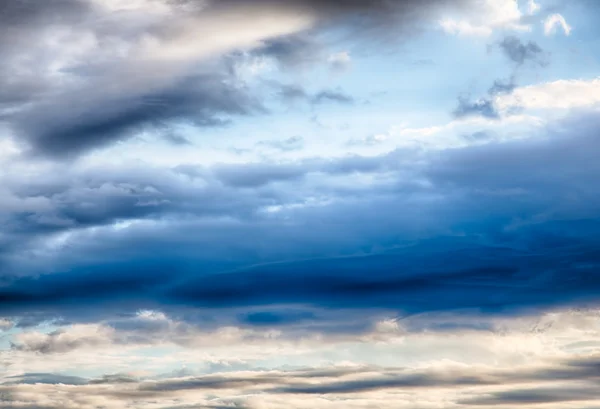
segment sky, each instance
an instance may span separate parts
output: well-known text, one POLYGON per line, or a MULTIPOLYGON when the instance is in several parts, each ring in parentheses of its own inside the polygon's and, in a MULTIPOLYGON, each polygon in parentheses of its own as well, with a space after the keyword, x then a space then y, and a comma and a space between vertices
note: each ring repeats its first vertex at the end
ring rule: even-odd
POLYGON ((475 409, 479 408, 600 409, 600 75, 600 3, 589 0, 0 0, 0 409, 475 409))

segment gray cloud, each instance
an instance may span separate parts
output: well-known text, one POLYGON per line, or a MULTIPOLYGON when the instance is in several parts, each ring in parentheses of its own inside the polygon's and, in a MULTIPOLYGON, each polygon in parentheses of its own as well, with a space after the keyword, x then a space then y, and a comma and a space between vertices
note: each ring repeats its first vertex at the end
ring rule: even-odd
POLYGON ((500 79, 495 80, 492 86, 488 91, 488 95, 508 94, 512 93, 517 86, 516 81, 515 74, 508 79, 504 80, 500 79))
POLYGON ((492 139, 494 135, 489 132, 485 131, 478 131, 473 133, 463 135, 462 137, 467 140, 471 142, 477 142, 488 141, 492 139))
POLYGON ((463 400, 458 403, 479 406, 514 405, 530 405, 560 403, 586 401, 596 401, 598 397, 597 390, 597 385, 586 387, 569 387, 545 389, 519 389, 499 392, 486 396, 463 400))
POLYGON ((491 119, 500 119, 500 114, 495 106, 494 97, 501 94, 511 94, 517 86, 515 73, 509 79, 499 79, 495 80, 492 86, 488 89, 487 96, 474 101, 467 96, 460 96, 458 99, 458 105, 453 112, 453 116, 457 118, 462 118, 475 116, 479 116, 491 119))
POLYGON ((480 116, 492 119, 499 119, 500 115, 497 111, 493 101, 488 98, 484 98, 474 101, 469 100, 467 97, 462 96, 458 98, 458 105, 453 112, 454 117, 458 118, 462 118, 476 116, 480 116))
POLYGON ((256 146, 262 147, 266 147, 282 151, 293 151, 298 150, 302 148, 304 144, 304 139, 300 136, 293 136, 283 140, 259 141, 256 146))
POLYGON ((112 375, 105 375, 97 379, 93 379, 88 382, 91 384, 126 384, 139 382, 139 379, 130 376, 125 374, 114 374, 112 375))
POLYGON ((83 385, 87 384, 87 379, 81 377, 47 373, 27 373, 22 375, 12 376, 4 378, 2 384, 6 385, 17 384, 50 384, 54 385, 58 384, 71 385, 83 385))
MULTIPOLYGON (((322 1, 314 0, 259 0, 252 3, 252 7, 261 8, 276 8, 281 7, 296 11, 308 12, 317 16, 321 21, 328 22, 334 19, 343 19, 354 17, 357 24, 354 29, 359 28, 368 29, 374 26, 383 26, 387 29, 393 28, 393 24, 403 23, 409 25, 415 24, 418 20, 431 15, 443 8, 451 7, 465 9, 476 3, 466 0, 427 0, 423 1, 413 0, 339 0, 326 0, 322 1)), ((214 9, 235 7, 248 4, 242 0, 221 0, 213 2, 214 9)), ((195 0, 185 0, 190 3, 195 0)))
POLYGON ((318 159, 293 162, 158 169, 139 168, 88 170, 84 174, 50 172, 31 185, 22 185, 5 176, 2 184, 22 200, 18 211, 11 211, 3 233, 21 245, 4 250, 5 270, 12 275, 34 275, 40 272, 69 272, 18 281, 8 275, 0 296, 5 315, 25 316, 40 313, 79 320, 110 315, 118 308, 128 311, 175 303, 197 307, 252 307, 272 303, 354 308, 398 308, 417 311, 452 308, 486 307, 493 309, 572 304, 592 297, 598 285, 594 277, 577 267, 580 263, 599 264, 595 252, 600 191, 594 188, 599 145, 594 136, 598 127, 597 117, 592 113, 550 125, 543 136, 431 153, 408 150, 372 157, 352 156, 330 160, 318 159), (56 232, 69 231, 71 236, 59 246, 38 252, 36 258, 25 257, 35 248, 44 249, 56 232), (458 239, 451 234, 459 230, 469 257, 454 258, 450 249, 458 239), (434 254, 429 271, 413 254, 434 254), (416 243, 417 247, 401 255, 393 250, 397 245, 416 243), (560 261, 562 268, 550 277, 543 272, 560 261), (43 206, 28 209, 30 198, 39 198, 43 206), (132 221, 126 229, 111 228, 112 223, 132 221), (361 183, 360 175, 372 175, 375 183, 361 183), (71 306, 85 299, 86 311, 71 306), (448 240, 430 241, 424 240, 450 234, 448 240), (49 220, 68 220, 63 224, 48 226, 49 220), (287 262, 250 268, 254 263, 287 262), (560 296, 550 290, 558 285, 563 289, 560 296), (68 189, 55 181, 71 180, 68 189), (364 254, 360 259, 339 257, 364 254), (536 259, 535 269, 525 261, 536 259), (402 265, 403 275, 393 274, 402 265), (436 296, 445 287, 444 297, 436 296), (495 285, 485 284, 492 277, 495 285), (84 203, 103 203, 95 207, 84 203), (357 272, 370 271, 365 277, 357 272))
MULTIPOLYGON (((250 3, 236 0, 213 1, 204 7, 194 0, 167 2, 172 12, 164 19, 131 12, 118 16, 84 0, 51 0, 38 7, 25 0, 16 0, 0 3, 0 14, 3 20, 1 35, 0 51, 4 59, 0 66, 0 114, 9 124, 22 142, 29 144, 35 153, 57 158, 74 157, 93 149, 106 146, 146 130, 163 130, 175 122, 186 122, 201 127, 227 124, 232 117, 264 111, 259 96, 236 81, 236 76, 220 64, 212 65, 205 62, 206 71, 197 75, 198 57, 191 56, 168 60, 153 57, 177 48, 177 37, 189 18, 198 19, 196 26, 222 19, 228 24, 227 16, 245 14, 260 15, 274 11, 310 14, 319 22, 314 30, 334 24, 345 24, 350 19, 358 19, 361 23, 353 22, 353 28, 362 27, 364 36, 389 21, 388 27, 416 27, 414 23, 434 14, 434 9, 449 6, 461 6, 472 0, 388 1, 377 0, 321 1, 297 1, 263 0, 250 3), (85 44, 80 55, 63 55, 63 49, 51 49, 38 39, 62 34, 61 42, 77 42, 89 35, 96 39, 94 45, 85 44), (156 42, 158 50, 147 59, 141 51, 149 38, 156 42), (60 81, 46 67, 60 64, 61 74, 68 80, 60 81), (129 47, 133 50, 124 56, 121 51, 129 47), (20 61, 29 61, 25 68, 20 61)), ((257 55, 274 58, 286 69, 319 59, 321 47, 310 32, 267 38, 252 51, 257 55)), ((338 92, 325 91, 316 95, 313 102, 318 103, 325 101, 350 102, 350 98, 338 92)), ((177 143, 186 141, 170 139, 177 143)))
MULTIPOLYGON (((597 356, 587 355, 571 360, 551 361, 544 365, 518 365, 511 368, 495 368, 472 366, 414 369, 372 366, 307 368, 295 370, 247 371, 196 376, 187 375, 162 379, 151 378, 137 379, 122 375, 109 375, 94 379, 89 379, 51 374, 25 374, 20 376, 4 378, 0 391, 6 404, 16 400, 13 396, 36 383, 37 388, 45 387, 46 396, 54 396, 49 391, 61 391, 74 401, 81 395, 106 398, 122 403, 150 399, 156 402, 176 396, 183 391, 203 391, 212 395, 214 400, 206 405, 221 405, 228 408, 226 401, 237 403, 232 407, 245 407, 245 398, 230 399, 237 391, 244 395, 252 394, 255 399, 263 396, 282 395, 290 398, 296 395, 316 395, 322 398, 337 397, 348 394, 358 395, 366 392, 392 390, 408 393, 421 389, 444 388, 459 392, 454 399, 454 404, 471 406, 520 405, 528 406, 537 404, 585 401, 594 402, 597 398, 596 390, 598 379, 597 372, 571 370, 585 361, 587 366, 598 365, 597 356), (494 386, 497 390, 489 393, 489 386, 494 386), (222 401, 224 393, 229 397, 222 401), (112 388, 102 387, 108 383, 112 388)), ((35 405, 38 395, 30 393, 19 403, 35 405)), ((50 402, 46 399, 49 408, 59 407, 50 402)))
POLYGON ((320 104, 326 102, 335 102, 343 104, 350 104, 354 103, 354 99, 350 96, 344 93, 339 90, 324 90, 314 95, 311 99, 312 104, 320 104))
POLYGON ((548 64, 547 55, 541 47, 536 42, 530 41, 524 44, 517 36, 506 36, 498 45, 506 57, 518 65, 524 65, 527 61, 537 65, 544 66, 548 64))
POLYGON ((501 94, 510 94, 517 88, 517 72, 526 63, 531 62, 532 64, 544 67, 548 65, 548 54, 536 43, 532 41, 524 44, 517 36, 506 36, 499 44, 499 48, 508 59, 517 64, 511 76, 507 79, 496 79, 487 92, 487 96, 476 100, 472 100, 466 96, 460 96, 458 99, 458 105, 453 112, 454 117, 460 118, 476 116, 480 116, 492 119, 499 119, 500 115, 494 103, 494 97, 501 94))
POLYGON ((308 95, 306 91, 303 87, 296 85, 281 84, 277 84, 277 89, 278 87, 277 93, 280 98, 286 102, 291 103, 298 101, 303 101, 307 99, 308 95))
POLYGON ((71 102, 76 105, 67 111, 64 106, 42 105, 37 109, 28 111, 16 117, 15 129, 27 136, 35 151, 53 156, 67 156, 80 153, 88 149, 109 144, 129 133, 144 130, 150 127, 159 129, 170 121, 185 121, 201 127, 225 125, 228 120, 221 116, 229 114, 241 115, 264 111, 260 104, 243 89, 238 86, 228 84, 227 78, 215 76, 201 76, 187 79, 176 86, 153 94, 135 96, 121 95, 102 97, 96 102, 77 104, 77 98, 83 98, 82 94, 67 96, 64 102, 71 102))
POLYGON ((283 69, 296 69, 306 67, 324 59, 324 55, 323 46, 310 36, 304 35, 293 35, 272 39, 267 41, 261 46, 253 50, 252 54, 256 56, 274 58, 283 69))
POLYGON ((283 84, 272 82, 269 84, 275 88, 278 96, 284 101, 288 103, 305 102, 313 105, 319 105, 327 103, 350 104, 354 104, 354 98, 339 89, 324 89, 312 94, 305 90, 304 87, 297 85, 283 84))

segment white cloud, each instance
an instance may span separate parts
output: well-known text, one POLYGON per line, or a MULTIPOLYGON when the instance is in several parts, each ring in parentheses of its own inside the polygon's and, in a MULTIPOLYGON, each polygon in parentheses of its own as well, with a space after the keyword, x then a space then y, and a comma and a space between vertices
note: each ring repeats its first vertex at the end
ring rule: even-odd
POLYGON ((117 12, 132 11, 145 13, 168 14, 172 11, 167 2, 156 0, 130 0, 126 1, 116 0, 92 0, 93 3, 103 8, 109 12, 117 12))
POLYGON ((489 36, 496 30, 504 29, 508 30, 525 31, 529 31, 530 27, 521 23, 521 19, 523 15, 519 8, 517 0, 480 0, 476 5, 472 13, 465 17, 450 17, 440 20, 440 27, 449 34, 471 36, 489 36))
POLYGON ((444 31, 450 34, 458 35, 473 36, 489 36, 492 34, 493 30, 490 26, 474 25, 467 21, 459 21, 452 19, 441 20, 440 24, 444 31))
POLYGON ((544 32, 546 36, 553 35, 559 26, 562 29, 565 35, 570 35, 572 28, 566 21, 564 17, 560 14, 556 13, 549 16, 544 22, 544 32))
POLYGON ((566 109, 590 107, 600 103, 600 77, 590 80, 561 80, 518 88, 511 94, 498 96, 495 101, 496 105, 501 112, 516 106, 528 109, 566 109))
POLYGON ((536 13, 541 9, 540 5, 535 2, 535 0, 528 0, 527 6, 528 10, 528 14, 532 15, 536 13))
MULTIPOLYGON (((146 325, 164 322, 176 323, 164 314, 156 311, 145 311, 132 318, 140 335, 158 338, 160 349, 139 348, 134 337, 125 345, 115 341, 128 331, 108 328, 104 325, 82 325, 65 328, 59 340, 69 343, 79 342, 80 348, 65 353, 40 355, 31 351, 7 350, 0 353, 0 361, 10 369, 0 378, 0 395, 11 402, 8 407, 35 407, 91 409, 99 406, 115 409, 127 406, 133 408, 159 408, 189 405, 283 409, 288 408, 435 408, 454 406, 463 399, 486 398, 489 394, 529 387, 540 389, 551 387, 558 392, 586 379, 585 366, 570 365, 569 362, 596 362, 600 348, 599 310, 584 310, 559 310, 537 315, 498 318, 469 316, 455 313, 434 313, 412 316, 400 320, 384 318, 373 322, 372 329, 363 334, 340 334, 324 333, 317 336, 299 335, 292 331, 277 338, 261 337, 256 331, 253 337, 239 336, 245 330, 231 328, 223 333, 194 331, 188 335, 204 338, 208 342, 172 348, 162 341, 165 335, 183 336, 170 328, 158 331, 146 325), (275 389, 292 386, 357 385, 414 375, 414 382, 426 377, 434 383, 441 379, 441 386, 395 389, 352 390, 300 396, 275 389), (107 377, 99 383, 75 385, 18 384, 19 379, 27 379, 27 373, 49 372, 99 378, 107 367, 121 376, 107 377), (563 372, 583 370, 577 379, 561 381, 546 376, 553 368, 563 372), (451 384, 456 377, 502 381, 497 385, 469 385, 451 384), (94 336, 106 343, 94 347, 80 342, 94 336), (95 375, 81 375, 80 370, 89 371, 95 375), (473 330, 482 323, 487 330, 473 330), (436 324, 446 329, 435 331, 436 324)), ((552 408, 574 408, 567 403, 556 402, 552 408)), ((33 331, 17 339, 34 341, 33 331)), ((598 403, 593 392, 587 400, 598 403)))
MULTIPOLYGON (((380 144, 388 143, 396 147, 415 147, 435 150, 453 148, 474 144, 493 142, 517 138, 531 137, 535 134, 535 130, 544 125, 544 121, 539 117, 530 115, 513 115, 497 120, 480 117, 475 117, 454 120, 444 124, 423 127, 399 126, 393 127, 385 134, 376 135, 376 142, 380 144), (470 138, 474 133, 479 133, 482 138, 470 138)), ((373 138, 365 139, 363 143, 374 142, 373 138)))

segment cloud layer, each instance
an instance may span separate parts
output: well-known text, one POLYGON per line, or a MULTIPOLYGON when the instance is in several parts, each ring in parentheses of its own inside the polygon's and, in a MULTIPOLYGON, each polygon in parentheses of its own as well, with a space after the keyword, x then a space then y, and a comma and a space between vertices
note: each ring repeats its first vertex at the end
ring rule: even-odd
POLYGON ((509 0, 131 0, 8 0, 0 3, 0 408, 130 409, 477 408, 592 409, 598 405, 600 256, 599 109, 594 10, 590 2, 557 3, 509 0))

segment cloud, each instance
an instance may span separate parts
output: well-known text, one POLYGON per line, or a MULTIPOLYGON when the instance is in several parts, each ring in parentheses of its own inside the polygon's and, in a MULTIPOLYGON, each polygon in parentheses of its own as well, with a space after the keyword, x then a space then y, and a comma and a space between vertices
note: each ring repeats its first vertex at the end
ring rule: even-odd
POLYGON ((564 80, 560 80, 516 88, 511 94, 505 95, 499 95, 496 100, 496 104, 500 110, 506 110, 514 106, 520 106, 526 109, 583 109, 594 106, 600 102, 598 91, 600 88, 600 80, 597 78, 586 80, 582 79, 564 80))
MULTIPOLYGON (((149 94, 135 98, 107 95, 102 105, 97 105, 94 101, 92 106, 79 105, 67 111, 61 106, 42 105, 36 110, 28 112, 17 119, 20 123, 16 129, 27 135, 36 135, 31 141, 35 151, 54 156, 67 156, 80 153, 91 148, 107 145, 131 132, 141 132, 151 127, 160 129, 166 121, 188 121, 200 127, 225 125, 228 120, 219 115, 224 114, 244 115, 264 111, 260 103, 237 86, 227 85, 227 79, 211 76, 201 76, 196 78, 190 78, 173 88, 154 94, 149 94)), ((65 103, 70 99, 75 103, 80 94, 63 98, 65 103)))
POLYGON ((532 15, 537 13, 541 8, 541 6, 534 1, 536 0, 528 0, 527 6, 528 8, 528 14, 532 15))
MULTIPOLYGON (((226 115, 240 115, 264 111, 254 97, 230 76, 214 73, 208 62, 204 70, 193 74, 184 67, 221 45, 223 50, 236 46, 244 47, 244 41, 251 42, 262 37, 281 33, 280 28, 271 25, 257 31, 254 26, 246 25, 249 40, 233 43, 227 38, 202 47, 190 48, 187 37, 195 33, 183 30, 173 39, 155 38, 156 42, 133 42, 131 55, 119 58, 110 56, 115 50, 99 50, 109 53, 110 62, 97 62, 93 59, 87 64, 77 61, 81 66, 67 67, 76 85, 61 87, 59 82, 52 82, 52 98, 41 98, 28 101, 26 107, 8 115, 14 131, 28 142, 36 153, 52 156, 77 155, 89 149, 106 145, 148 129, 166 127, 173 121, 189 122, 201 127, 220 125, 227 122, 226 115)), ((219 23, 222 30, 239 18, 234 14, 227 14, 219 23)), ((206 30, 217 22, 207 15, 196 22, 206 30)), ((90 45, 88 52, 98 51, 94 45, 90 45)), ((189 22, 183 21, 181 26, 189 29, 189 22)))
POLYGON ((352 60, 350 56, 350 53, 346 51, 341 51, 343 52, 333 53, 328 57, 328 61, 332 69, 337 72, 342 72, 349 68, 352 60))
POLYGON ((481 406, 504 405, 508 404, 511 405, 545 404, 588 401, 593 403, 597 400, 597 396, 595 392, 595 388, 592 386, 587 388, 583 387, 576 388, 546 389, 521 389, 499 392, 487 397, 483 397, 465 400, 461 402, 463 404, 481 406))
POLYGON ((336 102, 342 104, 350 104, 354 103, 354 99, 350 96, 344 93, 339 90, 323 90, 314 95, 311 99, 311 103, 316 105, 321 104, 325 102, 336 102))
POLYGON ((190 145, 191 143, 188 139, 183 136, 172 131, 167 131, 169 132, 165 132, 162 136, 164 140, 171 144, 180 146, 183 145, 190 145))
POLYGON ((283 69, 293 69, 306 67, 324 59, 322 46, 309 36, 293 35, 291 36, 281 37, 269 40, 252 52, 255 56, 274 58, 283 69))
POLYGON ((486 98, 475 101, 470 101, 465 97, 459 97, 458 101, 458 105, 452 114, 457 118, 462 118, 476 116, 480 116, 492 119, 498 119, 499 115, 492 100, 486 98))
POLYGON ((547 17, 544 22, 544 32, 546 36, 553 35, 556 31, 557 27, 561 28, 565 35, 569 36, 573 28, 567 23, 565 19, 561 14, 556 13, 547 17))
MULTIPOLYGON (((276 331, 269 328, 270 316, 257 329, 226 327, 218 311, 208 313, 218 322, 218 329, 207 329, 208 321, 190 319, 189 311, 180 314, 181 322, 157 311, 145 311, 95 326, 112 328, 110 342, 102 347, 83 345, 68 351, 41 354, 37 351, 12 350, 3 352, 3 363, 8 365, 0 384, 0 392, 5 402, 53 407, 82 401, 117 409, 124 405, 162 408, 171 405, 224 405, 228 402, 250 408, 268 405, 276 408, 295 407, 301 401, 309 408, 324 402, 349 402, 360 408, 367 402, 386 408, 410 408, 417 401, 426 401, 432 406, 450 403, 460 405, 494 404, 492 399, 515 399, 525 395, 570 397, 570 391, 592 389, 597 382, 598 346, 597 309, 569 309, 522 316, 482 316, 466 313, 437 313, 390 318, 376 321, 360 313, 342 314, 338 311, 333 314, 347 323, 367 320, 368 325, 360 331, 329 332, 330 326, 303 327, 302 319, 275 323, 276 331), (81 366, 86 369, 71 377, 61 374, 81 366)), ((62 331, 87 337, 93 326, 84 332, 77 326, 64 325, 62 331)), ((279 312, 293 316, 298 310, 272 307, 254 312, 279 312)), ((522 406, 534 404, 523 400, 522 406)), ((45 332, 43 325, 36 332, 45 332)))
POLYGON ((488 95, 494 96, 500 94, 509 94, 513 92, 517 87, 515 76, 513 75, 507 80, 499 79, 495 80, 492 86, 488 91, 488 95))
POLYGON ((313 94, 311 94, 305 90, 303 86, 285 84, 273 83, 279 97, 283 100, 288 103, 305 102, 313 105, 319 105, 327 103, 350 104, 354 104, 354 98, 339 89, 323 89, 313 94))
POLYGON ((53 274, 11 279, 0 290, 2 308, 8 316, 41 313, 79 320, 78 314, 111 314, 114 308, 134 310, 156 306, 186 305, 192 308, 244 308, 278 304, 344 308, 389 309, 412 312, 472 308, 493 312, 539 306, 565 305, 595 298, 596 279, 579 265, 595 265, 598 189, 593 189, 599 145, 594 137, 598 126, 595 113, 548 125, 542 136, 431 152, 401 150, 378 157, 351 156, 334 160, 315 159, 288 163, 229 165, 173 171, 90 174, 68 189, 79 196, 69 204, 59 186, 28 186, 19 195, 48 198, 47 208, 39 214, 57 212, 80 228, 60 227, 67 237, 57 242, 55 230, 45 233, 38 220, 15 215, 22 244, 20 250, 12 250, 7 267, 21 274, 44 271, 44 265, 53 265, 53 274), (34 259, 23 258, 31 245, 39 246, 34 259), (550 276, 544 272, 559 262, 562 267, 550 276), (79 203, 109 203, 97 209, 79 203), (188 215, 180 222, 172 218, 181 213, 188 215), (463 256, 456 258, 455 246, 461 247, 463 256), (571 197, 557 206, 556 198, 571 197), (71 307, 86 304, 86 312, 71 307), (115 223, 131 220, 124 228, 115 223), (128 185, 114 184, 121 177, 128 185), (551 289, 559 286, 562 290, 560 295, 551 289), (97 188, 86 187, 91 179, 97 188), (413 246, 396 250, 399 244, 413 246), (28 246, 26 231, 32 235, 28 246))
POLYGON ((486 37, 490 36, 497 30, 529 31, 530 27, 522 23, 523 15, 516 0, 485 0, 471 4, 471 14, 461 18, 455 17, 446 17, 439 22, 442 29, 449 34, 465 36, 477 36, 486 37))
POLYGON ((317 317, 312 313, 305 311, 287 311, 283 311, 269 312, 271 311, 252 312, 241 316, 240 318, 241 322, 257 326, 266 326, 289 325, 289 324, 307 320, 313 320, 317 317))
POLYGON ((69 331, 58 330, 47 334, 42 334, 35 332, 27 332, 21 333, 16 337, 13 346, 16 350, 30 352, 37 352, 43 354, 62 353, 84 347, 90 348, 108 344, 110 337, 110 329, 98 327, 94 325, 83 325, 70 328, 69 331))
POLYGON ((293 103, 297 101, 304 101, 308 97, 307 93, 303 87, 296 85, 281 84, 277 84, 278 91, 278 95, 285 101, 289 103, 293 103))
POLYGON ((499 46, 507 58, 519 65, 522 65, 529 61, 535 64, 542 66, 547 65, 547 63, 543 49, 535 42, 531 41, 525 44, 520 39, 515 36, 506 36, 499 44, 499 46))
MULTIPOLYGON (((598 114, 594 80, 576 80, 517 86, 517 70, 539 63, 542 53, 520 39, 506 51, 515 75, 497 79, 481 99, 459 101, 458 119, 440 127, 430 123, 436 112, 418 112, 420 101, 401 109, 386 99, 364 107, 343 81, 353 81, 367 72, 361 69, 348 76, 331 75, 351 64, 370 69, 388 40, 403 41, 444 17, 487 32, 527 29, 526 2, 515 9, 515 2, 459 1, 167 0, 50 0, 37 7, 19 0, 0 5, 0 120, 2 124, 0 188, 0 407, 63 409, 319 408, 328 409, 388 409, 490 406, 597 406, 599 332, 597 325, 600 214, 598 114), (308 118, 320 109, 319 116, 331 126, 318 129, 308 118), (237 157, 224 150, 233 145, 250 151, 237 157), (536 112, 511 116, 515 106, 536 112), (382 122, 399 120, 406 124, 394 129, 382 122), (349 153, 342 143, 356 140, 349 153), (327 111, 324 104, 343 104, 327 111)), ((420 56, 398 55, 394 46, 390 68, 420 56)))
POLYGON ((526 63, 530 61, 541 66, 547 66, 546 55, 539 45, 531 41, 525 45, 521 40, 514 36, 507 36, 498 44, 506 57, 517 65, 512 75, 507 79, 496 79, 487 92, 488 96, 480 98, 476 100, 472 100, 467 96, 459 96, 458 101, 458 106, 454 109, 453 114, 454 118, 482 117, 496 120, 506 115, 514 114, 521 106, 517 104, 512 105, 509 109, 499 101, 502 99, 510 99, 512 94, 517 88, 517 70, 526 63))
POLYGON ((0 43, 3 61, 0 77, 0 113, 19 141, 30 147, 33 153, 56 158, 76 157, 91 150, 110 145, 143 132, 163 132, 175 123, 193 124, 197 127, 209 127, 226 124, 235 117, 265 112, 256 90, 247 88, 237 75, 227 70, 222 59, 235 52, 247 52, 277 60, 285 70, 318 59, 320 46, 307 31, 342 25, 350 18, 358 17, 364 38, 371 36, 378 27, 406 27, 429 17, 441 8, 448 6, 460 7, 471 0, 429 0, 425 3, 413 1, 392 2, 357 0, 340 2, 284 1, 268 0, 249 3, 233 0, 204 3, 190 0, 178 2, 157 1, 137 3, 124 7, 107 2, 80 0, 51 0, 39 8, 31 7, 23 0, 2 4, 3 39, 14 39, 0 43), (210 41, 197 40, 211 37, 210 41))
POLYGON ((304 145, 304 139, 300 136, 293 136, 283 140, 260 141, 256 145, 260 147, 265 147, 281 151, 293 151, 301 149, 304 145))
MULTIPOLYGON (((89 379, 48 374, 29 374, 7 378, 18 382, 5 382, 0 388, 4 402, 38 405, 43 402, 50 408, 59 407, 59 397, 67 397, 69 402, 76 402, 86 396, 88 402, 102 402, 112 408, 129 401, 160 403, 164 408, 177 396, 179 405, 183 401, 201 402, 202 407, 252 407, 270 402, 270 407, 281 408, 294 403, 302 395, 301 400, 310 405, 320 402, 335 402, 345 395, 360 399, 376 393, 381 407, 411 407, 411 399, 398 401, 398 391, 414 399, 422 399, 426 393, 430 403, 449 402, 461 405, 484 405, 557 403, 580 401, 597 402, 593 387, 595 375, 572 372, 564 384, 544 373, 560 373, 569 362, 555 362, 544 365, 529 364, 494 368, 478 365, 437 364, 418 369, 361 365, 345 366, 309 367, 293 370, 241 371, 198 376, 185 376, 162 379, 138 379, 125 376, 107 376, 97 379, 89 379), (576 386, 586 381, 591 382, 590 387, 576 386), (273 401, 278 396, 284 397, 284 402, 273 401), (536 386, 530 389, 519 386, 525 384, 536 386), (449 389, 458 392, 448 395, 449 389), (238 402, 230 406, 225 402, 238 402), (31 381, 42 380, 32 385, 31 381)), ((585 356, 595 362, 597 357, 585 356)))
POLYGON ((6 377, 3 383, 4 385, 19 384, 29 384, 33 385, 38 384, 48 384, 55 385, 59 384, 64 385, 83 385, 87 384, 87 380, 84 378, 73 376, 45 373, 28 373, 18 376, 12 376, 6 377))
POLYGON ((14 323, 11 321, 7 319, 3 318, 4 319, 0 319, 0 329, 1 331, 5 331, 9 330, 13 327, 14 323))

